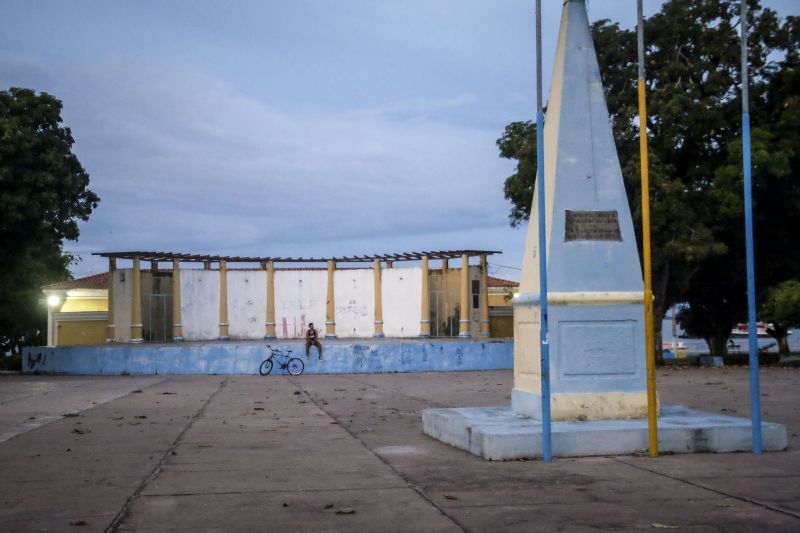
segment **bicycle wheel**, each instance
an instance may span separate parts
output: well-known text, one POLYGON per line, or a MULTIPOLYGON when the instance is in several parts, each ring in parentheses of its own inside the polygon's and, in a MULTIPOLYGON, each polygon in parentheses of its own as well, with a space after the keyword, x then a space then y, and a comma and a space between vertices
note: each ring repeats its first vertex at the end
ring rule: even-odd
POLYGON ((261 375, 268 375, 272 370, 273 366, 273 362, 271 358, 268 358, 262 362, 260 366, 259 371, 261 375))
POLYGON ((299 375, 303 372, 304 368, 304 364, 302 360, 298 358, 291 358, 287 364, 287 371, 292 375, 299 375))

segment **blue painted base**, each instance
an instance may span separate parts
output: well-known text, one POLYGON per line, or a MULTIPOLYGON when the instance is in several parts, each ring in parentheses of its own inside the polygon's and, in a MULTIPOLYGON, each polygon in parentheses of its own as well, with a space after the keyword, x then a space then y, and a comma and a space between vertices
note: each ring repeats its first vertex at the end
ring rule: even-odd
MULTIPOLYGON (((507 460, 542 456, 542 426, 540 421, 516 416, 510 407, 428 409, 423 411, 423 433, 453 446, 490 460, 507 460)), ((659 411, 659 451, 677 453, 748 451, 752 449, 750 419, 712 414, 676 406, 665 406, 659 411)), ((552 424, 553 455, 564 457, 619 455, 645 452, 648 447, 648 426, 646 418, 623 420, 575 421, 556 422, 552 424)), ((763 446, 764 451, 784 450, 788 444, 788 433, 785 425, 762 422, 763 446)))
MULTIPOLYGON (((259 365, 269 355, 264 341, 226 341, 222 342, 186 342, 175 344, 124 344, 60 347, 29 347, 23 351, 23 372, 32 373, 97 375, 146 374, 257 374, 259 365)), ((323 343, 323 360, 314 357, 305 360, 305 344, 303 340, 289 342, 271 343, 273 348, 288 351, 304 360, 307 374, 451 371, 509 369, 513 367, 513 341, 445 340, 424 341, 414 340, 389 339, 370 341, 340 340, 323 343)))

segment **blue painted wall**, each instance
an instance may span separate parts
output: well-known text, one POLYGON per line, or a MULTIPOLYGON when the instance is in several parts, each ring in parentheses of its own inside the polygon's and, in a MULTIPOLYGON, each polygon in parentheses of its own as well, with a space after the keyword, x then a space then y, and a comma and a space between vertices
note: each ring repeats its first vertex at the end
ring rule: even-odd
MULTIPOLYGON (((186 374, 257 374, 259 366, 269 353, 265 343, 240 343, 232 342, 192 343, 165 345, 112 345, 57 347, 30 347, 23 351, 23 372, 32 373, 97 375, 186 374)), ((291 350, 305 362, 305 373, 315 374, 403 372, 452 371, 508 369, 513 368, 513 341, 461 342, 397 342, 324 344, 324 360, 317 360, 316 349, 312 348, 311 358, 306 361, 303 343, 271 344, 276 349, 291 350)), ((287 373, 276 365, 272 373, 287 373)))

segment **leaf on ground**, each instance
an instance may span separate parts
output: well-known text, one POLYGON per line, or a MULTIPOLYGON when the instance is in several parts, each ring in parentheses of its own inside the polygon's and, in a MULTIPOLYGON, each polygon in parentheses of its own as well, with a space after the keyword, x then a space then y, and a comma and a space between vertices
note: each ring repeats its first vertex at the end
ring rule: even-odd
POLYGON ((445 494, 444 497, 445 499, 452 500, 457 500, 459 499, 455 496, 447 494, 445 494))
POLYGON ((72 526, 83 526, 88 525, 86 524, 88 523, 83 520, 73 520, 75 521, 71 521, 68 523, 72 526))
POLYGON ((142 393, 143 391, 139 389, 135 390, 133 390, 132 393, 142 393))
POLYGON ((355 509, 347 507, 337 510, 336 513, 338 515, 347 515, 354 514, 356 513, 355 509))
POLYGON ((660 523, 653 523, 650 525, 654 528, 661 529, 675 529, 679 528, 679 526, 660 523))
POLYGON ((332 503, 330 503, 324 506, 325 509, 330 509, 334 507, 334 504, 332 503))
POLYGON ((140 419, 146 419, 149 418, 145 415, 136 415, 135 418, 140 419))
POLYGON ((282 506, 285 507, 289 507, 289 504, 285 502, 283 502, 282 506))
POLYGON ((173 395, 178 393, 166 391, 161 393, 163 395, 173 395))
POLYGON ((297 390, 296 390, 292 393, 295 395, 300 395, 301 393, 301 391, 297 390))

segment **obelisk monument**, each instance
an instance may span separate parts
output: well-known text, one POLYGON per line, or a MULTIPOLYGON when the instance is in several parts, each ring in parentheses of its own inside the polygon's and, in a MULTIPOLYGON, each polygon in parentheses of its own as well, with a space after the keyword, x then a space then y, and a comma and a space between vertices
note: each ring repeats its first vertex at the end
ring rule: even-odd
MULTIPOLYGON (((568 0, 564 2, 544 131, 544 165, 546 221, 552 420, 573 420, 644 418, 647 411, 643 306, 643 280, 631 216, 615 145, 584 0, 568 0)), ((515 335, 513 409, 516 414, 539 419, 541 409, 539 268, 537 186, 534 195, 521 278, 519 296, 515 299, 514 318, 515 335)))

